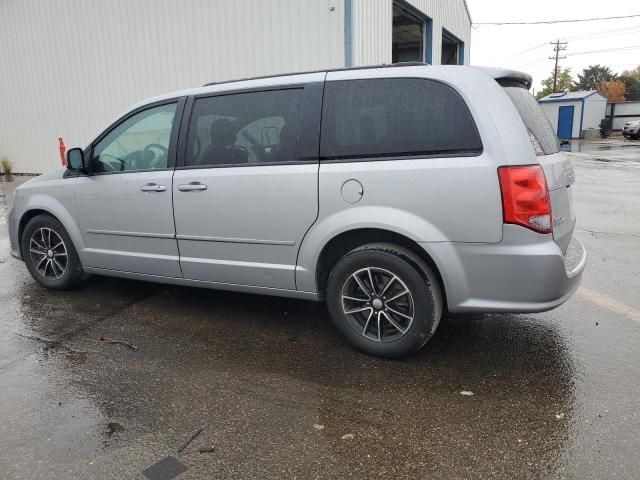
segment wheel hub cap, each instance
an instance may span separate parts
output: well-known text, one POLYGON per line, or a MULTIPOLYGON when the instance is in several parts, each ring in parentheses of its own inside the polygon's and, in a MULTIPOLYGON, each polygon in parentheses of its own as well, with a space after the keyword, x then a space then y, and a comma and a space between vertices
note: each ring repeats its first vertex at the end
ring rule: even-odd
POLYGON ((29 244, 29 251, 31 260, 33 265, 41 276, 51 280, 58 280, 64 276, 68 267, 68 253, 64 242, 59 234, 53 229, 46 227, 38 228, 32 235, 29 244))
POLYGON ((409 330, 414 320, 415 310, 413 297, 408 287, 399 276, 388 270, 377 267, 365 267, 356 271, 347 278, 342 289, 342 308, 348 322, 358 333, 370 340, 381 342, 393 341, 405 335, 409 330))

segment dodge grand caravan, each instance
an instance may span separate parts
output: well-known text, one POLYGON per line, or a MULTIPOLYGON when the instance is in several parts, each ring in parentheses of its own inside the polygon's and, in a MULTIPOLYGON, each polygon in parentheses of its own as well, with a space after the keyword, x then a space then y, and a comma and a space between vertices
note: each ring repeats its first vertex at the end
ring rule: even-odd
POLYGON ((573 170, 550 125, 529 91, 531 79, 527 74, 499 69, 414 64, 294 74, 221 83, 163 95, 135 105, 85 147, 67 151, 67 168, 49 172, 18 187, 9 223, 12 253, 23 260, 33 277, 46 288, 67 289, 89 274, 93 274, 326 301, 332 319, 340 333, 354 346, 375 356, 398 357, 417 351, 431 338, 444 312, 537 312, 552 309, 567 300, 579 286, 587 252, 574 236, 575 216, 572 201, 573 170))

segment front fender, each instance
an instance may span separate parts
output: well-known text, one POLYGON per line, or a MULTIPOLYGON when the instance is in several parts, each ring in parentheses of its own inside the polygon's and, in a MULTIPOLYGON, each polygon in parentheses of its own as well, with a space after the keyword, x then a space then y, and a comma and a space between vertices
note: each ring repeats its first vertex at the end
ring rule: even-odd
POLYGON ((68 188, 68 184, 61 188, 51 187, 57 190, 51 193, 37 192, 31 192, 29 188, 24 192, 26 195, 25 201, 21 205, 22 208, 18 214, 21 221, 24 216, 30 212, 36 210, 41 210, 51 215, 59 220, 66 230, 70 237, 82 263, 86 265, 86 259, 83 253, 84 249, 84 244, 82 236, 77 224, 77 219, 75 203, 75 188, 68 188))
POLYGON ((298 290, 312 292, 317 292, 316 267, 321 251, 332 239, 344 232, 360 229, 379 229, 402 235, 417 242, 436 241, 445 238, 444 234, 432 224, 428 222, 423 218, 409 212, 391 207, 373 206, 356 207, 341 210, 317 221, 311 228, 303 239, 299 252, 296 270, 296 285, 298 290))

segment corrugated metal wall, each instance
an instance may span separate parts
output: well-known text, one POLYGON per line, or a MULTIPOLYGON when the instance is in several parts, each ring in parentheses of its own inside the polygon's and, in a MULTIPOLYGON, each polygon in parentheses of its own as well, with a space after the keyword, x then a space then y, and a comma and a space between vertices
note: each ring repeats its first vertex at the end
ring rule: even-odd
MULTIPOLYGON (((83 146, 116 115, 137 101, 163 92, 196 86, 211 81, 275 73, 342 67, 345 63, 345 31, 351 32, 353 65, 390 64, 392 41, 392 0, 31 0, 0 0, 0 157, 6 156, 14 163, 14 171, 40 173, 59 165, 57 137, 62 136, 68 146, 83 146), (351 23, 345 25, 345 2, 351 2, 351 23)), ((440 63, 441 31, 443 26, 466 43, 465 62, 469 57, 470 25, 463 0, 408 0, 433 19, 433 64, 440 63)))
POLYGON ((195 86, 210 81, 273 73, 344 66, 344 2, 339 0, 105 0, 1 0, 0 5, 0 157, 6 155, 14 164, 14 170, 20 172, 42 172, 59 165, 57 137, 63 136, 68 146, 85 145, 106 123, 132 103, 163 92, 195 86))
MULTIPOLYGON (((353 0, 354 65, 387 64, 391 63, 392 25, 392 12, 393 0, 353 0)), ((440 64, 442 43, 442 29, 444 28, 464 42, 464 63, 469 64, 470 52, 471 22, 466 10, 464 0, 405 0, 432 19, 433 34, 432 57, 432 65, 440 64)))
POLYGON ((353 37, 354 41, 353 66, 367 65, 390 64, 392 56, 392 0, 352 0, 353 8, 353 37))

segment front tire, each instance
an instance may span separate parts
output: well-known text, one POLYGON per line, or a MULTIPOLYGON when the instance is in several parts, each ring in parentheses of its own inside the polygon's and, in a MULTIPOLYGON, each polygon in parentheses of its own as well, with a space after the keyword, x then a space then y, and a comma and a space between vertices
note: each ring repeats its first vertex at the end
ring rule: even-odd
POLYGON ((28 222, 22 235, 21 244, 21 252, 27 268, 35 280, 46 288, 60 290, 64 290, 74 287, 83 277, 84 273, 79 258, 72 242, 66 230, 58 220, 48 215, 43 214, 35 217, 28 222))
POLYGON ((341 335, 358 349, 372 355, 390 358, 404 357, 417 351, 429 340, 435 331, 442 315, 442 296, 437 278, 431 269, 411 252, 389 244, 372 244, 360 247, 348 253, 333 267, 328 280, 327 293, 327 306, 333 322, 341 335))

